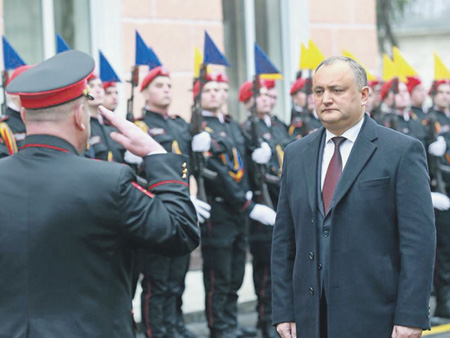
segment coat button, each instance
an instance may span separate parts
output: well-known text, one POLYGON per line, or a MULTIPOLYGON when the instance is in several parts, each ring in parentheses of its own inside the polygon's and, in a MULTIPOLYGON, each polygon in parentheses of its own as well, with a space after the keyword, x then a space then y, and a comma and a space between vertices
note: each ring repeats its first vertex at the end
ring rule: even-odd
POLYGON ((314 253, 313 252, 309 252, 309 258, 310 260, 314 260, 314 253))
POLYGON ((329 235, 329 231, 328 230, 324 230, 323 233, 323 237, 328 237, 329 235))
POLYGON ((311 223, 315 223, 315 221, 313 217, 311 220, 311 223))
POLYGON ((323 268, 322 264, 319 263, 317 267, 319 271, 320 270, 323 268))
POLYGON ((313 287, 310 287, 309 290, 310 294, 313 295, 314 295, 314 291, 313 287))
POLYGON ((185 162, 182 163, 182 168, 186 168, 187 167, 187 163, 185 162))

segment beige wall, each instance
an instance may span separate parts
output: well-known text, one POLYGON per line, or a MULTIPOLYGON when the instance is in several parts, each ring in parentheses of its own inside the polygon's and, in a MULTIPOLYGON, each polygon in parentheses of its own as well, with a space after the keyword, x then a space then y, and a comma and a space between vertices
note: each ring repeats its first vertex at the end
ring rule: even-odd
POLYGON ((312 39, 319 47, 326 57, 334 55, 341 55, 344 48, 350 51, 363 63, 372 71, 378 72, 378 51, 376 25, 376 7, 375 0, 309 0, 310 18, 310 35, 312 39))
MULTIPOLYGON (((179 115, 187 119, 190 119, 190 106, 192 102, 192 85, 194 62, 194 47, 196 46, 203 52, 204 33, 206 29, 219 48, 223 50, 223 36, 222 7, 221 0, 123 0, 122 8, 123 46, 123 65, 126 72, 134 64, 135 54, 135 30, 137 29, 146 43, 154 49, 160 60, 170 70, 173 83, 174 99, 170 109, 170 113, 179 115)), ((135 114, 140 114, 140 110, 144 104, 140 91, 135 89, 135 98, 134 107, 135 114)), ((144 77, 148 67, 141 67, 140 82, 144 77)), ((128 98, 130 91, 129 84, 124 90, 128 98)))

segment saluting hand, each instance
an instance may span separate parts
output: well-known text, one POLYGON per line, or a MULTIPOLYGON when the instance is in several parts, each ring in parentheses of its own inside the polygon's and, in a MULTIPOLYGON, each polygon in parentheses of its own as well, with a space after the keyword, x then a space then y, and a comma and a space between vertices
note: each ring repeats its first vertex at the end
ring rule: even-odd
POLYGON ((276 329, 279 335, 283 338, 297 338, 296 330, 296 326, 295 322, 286 322, 282 323, 279 323, 276 327, 276 329))
POLYGON ((392 338, 420 338, 422 335, 422 329, 420 328, 415 327, 411 327, 395 325, 393 329, 392 336, 392 338))
POLYGON ((166 153, 165 149, 157 142, 133 123, 115 114, 102 106, 100 106, 99 110, 102 115, 109 120, 111 124, 119 130, 119 132, 112 132, 110 136, 114 140, 124 146, 129 151, 138 156, 143 157, 152 154, 159 154, 166 153))

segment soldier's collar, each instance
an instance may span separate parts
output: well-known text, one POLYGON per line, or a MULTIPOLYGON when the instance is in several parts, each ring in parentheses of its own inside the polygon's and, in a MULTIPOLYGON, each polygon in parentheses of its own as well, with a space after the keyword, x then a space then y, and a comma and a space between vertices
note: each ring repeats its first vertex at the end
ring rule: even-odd
POLYGON ((40 134, 33 134, 35 135, 30 135, 25 138, 24 143, 20 150, 28 148, 45 148, 68 153, 72 153, 78 155, 78 153, 73 145, 61 138, 52 135, 40 134))

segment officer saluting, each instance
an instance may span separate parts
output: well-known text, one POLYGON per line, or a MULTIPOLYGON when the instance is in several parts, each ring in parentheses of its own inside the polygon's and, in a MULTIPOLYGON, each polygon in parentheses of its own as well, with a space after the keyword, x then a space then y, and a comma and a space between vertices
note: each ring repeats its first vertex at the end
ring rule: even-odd
POLYGON ((28 133, 20 152, 0 161, 0 178, 2 182, 0 238, 0 267, 3 272, 0 284, 0 336, 13 337, 21 336, 54 338, 58 337, 134 337, 131 314, 131 263, 129 259, 132 247, 137 246, 159 253, 170 247, 174 254, 188 253, 198 245, 199 239, 194 207, 190 201, 186 180, 182 178, 183 157, 167 154, 159 144, 132 124, 103 109, 102 113, 120 131, 111 136, 136 155, 144 157, 148 188, 137 185, 134 174, 128 166, 91 160, 78 156, 85 148, 89 135, 89 113, 86 108, 86 79, 94 68, 94 60, 82 52, 68 51, 57 55, 18 76, 7 88, 8 93, 20 95, 23 108, 22 113, 28 133))

